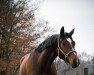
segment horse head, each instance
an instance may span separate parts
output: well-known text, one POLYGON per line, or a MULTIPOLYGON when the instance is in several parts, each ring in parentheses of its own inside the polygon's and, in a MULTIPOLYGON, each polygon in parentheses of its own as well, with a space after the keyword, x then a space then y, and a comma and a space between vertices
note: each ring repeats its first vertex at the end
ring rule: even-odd
POLYGON ((80 63, 78 58, 77 53, 75 50, 75 42, 72 37, 73 33, 74 33, 74 29, 72 29, 69 33, 65 32, 64 27, 62 27, 60 33, 60 35, 58 41, 58 47, 57 51, 58 49, 57 53, 58 51, 58 56, 66 62, 70 64, 72 67, 73 68, 74 68, 78 67, 80 63))

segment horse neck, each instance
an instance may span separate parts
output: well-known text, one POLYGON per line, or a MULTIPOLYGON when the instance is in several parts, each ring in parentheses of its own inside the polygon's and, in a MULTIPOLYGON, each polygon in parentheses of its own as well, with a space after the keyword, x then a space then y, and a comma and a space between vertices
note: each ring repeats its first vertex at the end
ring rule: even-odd
POLYGON ((49 69, 51 66, 51 65, 55 59, 57 55, 56 53, 56 49, 48 48, 50 49, 47 49, 43 51, 42 52, 39 57, 38 61, 41 65, 40 69, 41 67, 43 71, 43 68, 45 71, 45 69, 49 69))

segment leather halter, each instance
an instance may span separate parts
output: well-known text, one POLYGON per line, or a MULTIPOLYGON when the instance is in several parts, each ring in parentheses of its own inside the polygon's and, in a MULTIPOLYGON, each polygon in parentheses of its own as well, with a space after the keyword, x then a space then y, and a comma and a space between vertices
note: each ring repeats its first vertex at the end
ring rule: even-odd
POLYGON ((58 41, 58 48, 57 46, 58 54, 59 57, 59 51, 61 51, 61 52, 65 57, 65 61, 66 59, 69 55, 69 54, 74 53, 78 54, 77 53, 75 50, 72 50, 67 53, 65 53, 60 47, 60 43, 59 45, 60 41, 59 43, 60 38, 59 36, 58 41))

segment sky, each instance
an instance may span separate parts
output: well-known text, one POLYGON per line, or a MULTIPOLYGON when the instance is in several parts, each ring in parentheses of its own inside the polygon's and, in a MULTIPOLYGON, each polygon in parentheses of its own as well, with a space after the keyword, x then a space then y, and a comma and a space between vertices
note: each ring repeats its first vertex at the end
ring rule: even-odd
POLYGON ((51 34, 57 33, 56 34, 58 33, 58 35, 62 26, 66 27, 65 28, 65 31, 68 32, 70 32, 74 27, 75 29, 75 31, 73 35, 73 38, 76 43, 76 48, 75 48, 78 53, 86 52, 87 54, 94 55, 94 0, 44 0, 40 5, 37 11, 36 10, 37 14, 36 12, 36 18, 42 18, 48 21, 49 23, 49 25, 47 26, 49 26, 55 30, 54 33, 51 34))

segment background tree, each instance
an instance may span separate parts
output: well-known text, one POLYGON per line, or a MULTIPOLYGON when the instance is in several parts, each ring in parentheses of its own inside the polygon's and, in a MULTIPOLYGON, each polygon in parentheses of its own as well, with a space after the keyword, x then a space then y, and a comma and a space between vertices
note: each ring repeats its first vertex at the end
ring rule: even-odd
POLYGON ((34 42, 38 39, 36 38, 39 38, 48 30, 47 25, 48 23, 45 21, 43 21, 39 23, 35 23, 35 17, 34 12, 36 8, 36 7, 30 9, 28 6, 28 1, 26 0, 0 0, 0 74, 11 75, 15 74, 19 66, 19 62, 21 57, 25 54, 29 52, 31 51, 29 50, 34 50, 32 49, 36 47, 37 42, 34 42), (41 26, 42 26, 42 28, 38 28, 41 26))

